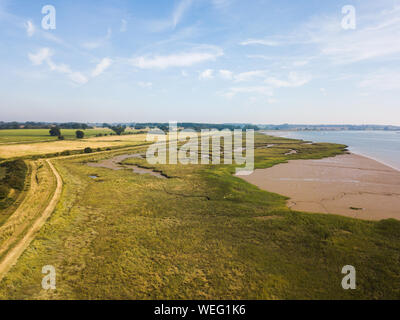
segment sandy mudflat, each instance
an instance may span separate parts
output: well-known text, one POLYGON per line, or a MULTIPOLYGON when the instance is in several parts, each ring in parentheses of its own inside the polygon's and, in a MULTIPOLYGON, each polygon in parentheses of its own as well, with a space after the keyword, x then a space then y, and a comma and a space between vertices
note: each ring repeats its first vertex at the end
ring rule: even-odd
POLYGON ((376 161, 365 157, 353 154, 349 154, 318 160, 295 160, 266 169, 257 169, 251 176, 241 176, 247 181, 265 190, 290 197, 287 205, 294 210, 321 213, 338 214, 361 219, 376 220, 391 218, 400 219, 400 172, 376 161))

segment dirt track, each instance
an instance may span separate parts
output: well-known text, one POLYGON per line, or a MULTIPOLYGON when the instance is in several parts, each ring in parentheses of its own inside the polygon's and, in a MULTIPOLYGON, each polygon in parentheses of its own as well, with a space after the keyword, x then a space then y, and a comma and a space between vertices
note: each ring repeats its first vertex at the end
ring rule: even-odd
POLYGON ((50 168, 56 179, 56 188, 54 193, 50 201, 46 207, 22 238, 17 243, 5 256, 0 263, 0 282, 6 274, 18 260, 21 255, 30 244, 35 237, 37 233, 41 228, 54 210, 57 204, 61 194, 63 185, 61 177, 50 161, 46 159, 46 161, 50 168))

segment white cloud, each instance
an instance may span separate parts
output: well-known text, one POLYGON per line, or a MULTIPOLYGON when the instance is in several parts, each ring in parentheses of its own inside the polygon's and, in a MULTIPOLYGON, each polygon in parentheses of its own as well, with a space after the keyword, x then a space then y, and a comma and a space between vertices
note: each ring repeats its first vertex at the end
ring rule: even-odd
POLYGON ((49 48, 42 48, 35 54, 28 53, 28 57, 34 66, 42 65, 45 61, 52 72, 53 71, 64 74, 68 75, 69 79, 78 84, 84 84, 88 82, 88 78, 79 72, 73 72, 69 66, 65 64, 57 64, 53 62, 51 58, 53 54, 49 48))
POLYGON ((152 88, 153 85, 152 82, 138 82, 138 85, 143 88, 152 88))
POLYGON ((228 80, 231 80, 233 77, 233 72, 228 70, 219 70, 219 74, 221 78, 228 80))
POLYGON ((357 28, 354 30, 344 30, 338 22, 337 16, 329 17, 321 17, 315 18, 299 29, 298 34, 299 38, 302 38, 304 43, 308 43, 317 46, 322 56, 326 57, 336 64, 345 64, 354 63, 366 60, 379 59, 390 57, 398 58, 400 51, 400 10, 398 8, 390 11, 386 10, 369 15, 362 15, 360 12, 357 16, 357 28))
POLYGON ((259 39, 249 39, 247 40, 242 42, 239 44, 243 46, 252 45, 259 45, 270 46, 275 47, 280 45, 280 43, 276 41, 271 40, 259 39))
POLYGON ((308 83, 311 79, 311 77, 307 75, 299 75, 295 72, 291 72, 289 75, 287 80, 281 80, 273 77, 267 78, 264 82, 269 85, 273 87, 279 88, 286 87, 299 87, 304 85, 308 83))
POLYGON ((50 49, 48 48, 41 48, 36 54, 28 53, 28 57, 30 61, 31 61, 33 65, 40 65, 45 61, 49 59, 52 55, 52 53, 50 49))
POLYGON ((56 71, 61 73, 70 74, 72 73, 72 71, 68 65, 64 64, 55 64, 50 58, 47 62, 51 70, 52 71, 56 71))
POLYGON ((211 69, 207 69, 200 73, 199 78, 200 79, 202 80, 207 79, 212 79, 213 77, 214 71, 211 69))
POLYGON ((256 78, 265 77, 267 73, 267 71, 263 70, 255 70, 253 71, 243 72, 238 74, 234 76, 235 81, 239 82, 250 81, 255 79, 256 78))
POLYGON ((176 7, 173 13, 173 26, 176 27, 177 25, 181 20, 184 14, 189 8, 192 5, 193 1, 194 0, 182 0, 176 7))
POLYGON ((71 72, 73 73, 69 73, 69 78, 74 82, 78 84, 84 84, 88 82, 88 81, 87 77, 82 74, 83 73, 77 72, 71 72))
POLYGON ((174 54, 161 56, 162 55, 154 56, 143 56, 135 58, 131 60, 131 64, 136 67, 143 69, 163 69, 171 67, 187 67, 196 64, 208 61, 215 61, 219 56, 223 55, 223 51, 218 48, 214 48, 214 50, 208 52, 204 51, 205 52, 200 51, 188 52, 174 54))
POLYGON ((108 40, 110 39, 112 34, 112 30, 109 28, 108 27, 107 34, 102 38, 100 38, 93 41, 89 41, 82 44, 83 47, 89 50, 95 49, 103 46, 107 44, 108 40))
POLYGON ((109 68, 113 61, 109 58, 103 58, 96 66, 94 70, 92 72, 92 77, 96 77, 103 73, 107 68, 109 68))
POLYGON ((32 37, 35 32, 36 28, 32 21, 30 20, 28 20, 25 24, 26 31, 28 36, 31 37, 32 37))

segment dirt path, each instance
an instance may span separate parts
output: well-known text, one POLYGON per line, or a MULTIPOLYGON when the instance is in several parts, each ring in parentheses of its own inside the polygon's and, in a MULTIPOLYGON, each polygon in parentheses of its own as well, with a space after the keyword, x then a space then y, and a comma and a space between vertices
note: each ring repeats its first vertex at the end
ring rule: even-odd
POLYGON ((57 204, 61 194, 62 190, 62 181, 61 177, 50 161, 46 159, 46 161, 50 168, 56 179, 56 188, 53 196, 47 206, 42 213, 37 219, 26 233, 22 239, 9 251, 0 263, 0 282, 5 275, 18 260, 21 255, 30 244, 35 237, 37 233, 41 228, 54 210, 57 204))

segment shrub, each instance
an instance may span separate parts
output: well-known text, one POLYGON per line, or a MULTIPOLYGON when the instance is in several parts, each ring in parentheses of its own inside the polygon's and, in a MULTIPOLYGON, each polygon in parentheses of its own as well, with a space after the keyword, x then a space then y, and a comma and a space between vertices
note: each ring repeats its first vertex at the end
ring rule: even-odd
POLYGON ((62 152, 61 151, 61 155, 66 156, 70 155, 72 153, 68 150, 66 150, 62 152))
POLYGON ((93 152, 92 148, 88 147, 84 149, 84 153, 92 153, 93 152))
POLYGON ((80 130, 78 130, 75 132, 76 136, 77 139, 81 139, 84 138, 84 132, 80 130))
POLYGON ((52 127, 49 131, 50 135, 53 136, 60 136, 61 134, 60 128, 58 127, 52 127))
POLYGON ((5 177, 1 180, 2 185, 7 185, 10 187, 21 191, 24 187, 25 179, 27 171, 27 167, 24 161, 22 160, 17 160, 13 161, 9 161, 1 164, 1 166, 6 168, 6 173, 5 177))
POLYGON ((65 140, 64 136, 58 136, 58 139, 61 140, 65 140))
POLYGON ((112 130, 116 133, 114 134, 120 135, 125 131, 126 127, 124 126, 112 126, 111 129, 112 130))

